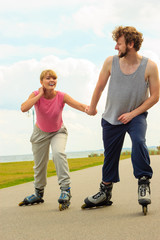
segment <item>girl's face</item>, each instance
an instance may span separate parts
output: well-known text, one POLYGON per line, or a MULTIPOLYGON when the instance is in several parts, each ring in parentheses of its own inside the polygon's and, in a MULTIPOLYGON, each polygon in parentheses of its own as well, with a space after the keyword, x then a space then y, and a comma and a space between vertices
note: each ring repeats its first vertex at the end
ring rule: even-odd
POLYGON ((42 86, 47 90, 54 90, 57 84, 57 79, 52 76, 51 76, 48 72, 41 82, 42 86))

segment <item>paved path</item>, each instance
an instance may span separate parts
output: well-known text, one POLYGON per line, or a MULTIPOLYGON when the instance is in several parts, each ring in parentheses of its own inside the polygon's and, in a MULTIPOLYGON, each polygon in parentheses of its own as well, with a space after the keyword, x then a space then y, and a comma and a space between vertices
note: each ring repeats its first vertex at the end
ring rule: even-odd
POLYGON ((121 182, 114 185, 113 194, 113 206, 100 208, 89 210, 81 210, 81 205, 83 204, 83 200, 87 195, 91 195, 97 192, 99 188, 99 184, 101 180, 101 166, 91 168, 71 173, 72 187, 72 201, 69 209, 61 212, 58 209, 57 199, 60 195, 56 176, 48 178, 48 182, 45 193, 45 203, 38 205, 23 207, 18 207, 18 202, 22 200, 27 195, 31 194, 33 189, 33 183, 28 183, 0 190, 0 239, 3 240, 85 240, 160 240, 160 156, 153 156, 151 159, 151 163, 154 171, 154 175, 151 186, 152 192, 152 204, 148 207, 149 211, 147 217, 142 214, 141 206, 137 202, 137 181, 133 176, 131 162, 130 160, 124 160, 120 162, 120 170, 121 182))

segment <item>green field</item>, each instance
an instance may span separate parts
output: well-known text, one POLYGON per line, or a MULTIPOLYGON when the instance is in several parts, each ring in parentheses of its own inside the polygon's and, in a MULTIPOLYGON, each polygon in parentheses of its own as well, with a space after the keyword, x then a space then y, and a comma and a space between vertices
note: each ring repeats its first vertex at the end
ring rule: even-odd
MULTIPOLYGON (((33 174, 34 174, 33 170, 34 162, 32 161, 26 161, 22 162, 18 162, 0 163, 0 189, 20 184, 28 182, 33 181, 33 174)), ((97 166, 103 164, 103 161, 104 157, 102 156, 94 156, 96 157, 78 158, 72 159, 68 159, 69 166, 70 170, 70 172, 79 170, 84 169, 90 167, 97 166)), ((49 177, 57 174, 56 173, 55 167, 52 160, 49 160, 47 172, 47 176, 49 177)), ((124 155, 126 156, 121 156, 121 160, 122 159, 130 158, 130 155, 124 155)))

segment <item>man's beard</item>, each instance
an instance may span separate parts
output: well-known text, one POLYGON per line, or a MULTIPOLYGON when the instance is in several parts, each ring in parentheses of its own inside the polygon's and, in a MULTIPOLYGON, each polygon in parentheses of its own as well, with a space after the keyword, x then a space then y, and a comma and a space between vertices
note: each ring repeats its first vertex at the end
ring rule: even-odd
POLYGON ((120 53, 119 58, 122 58, 126 56, 129 51, 128 47, 126 47, 126 51, 125 52, 121 52, 121 55, 120 53))

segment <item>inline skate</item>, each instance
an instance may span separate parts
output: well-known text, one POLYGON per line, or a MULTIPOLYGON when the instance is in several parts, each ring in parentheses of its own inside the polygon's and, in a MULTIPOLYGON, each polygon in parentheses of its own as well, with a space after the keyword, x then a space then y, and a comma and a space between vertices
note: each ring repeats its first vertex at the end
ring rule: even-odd
POLYGON ((112 193, 113 183, 111 183, 107 185, 105 185, 102 181, 100 184, 100 188, 98 193, 92 196, 87 197, 84 201, 85 203, 80 207, 83 209, 96 207, 103 206, 108 206, 112 205, 113 202, 111 201, 110 200, 112 196, 112 193))
POLYGON ((151 204, 150 189, 150 182, 148 177, 145 176, 141 177, 138 181, 138 201, 141 206, 142 204, 142 210, 145 216, 147 214, 148 210, 147 206, 149 205, 147 204, 151 204))
POLYGON ((40 189, 36 188, 35 190, 35 194, 33 194, 29 196, 26 197, 26 199, 25 197, 23 201, 19 203, 19 206, 28 205, 30 205, 42 203, 45 201, 43 199, 44 189, 40 189))
POLYGON ((59 204, 59 210, 61 211, 68 208, 70 204, 71 195, 70 188, 70 187, 68 188, 61 188, 61 194, 58 200, 59 204))

